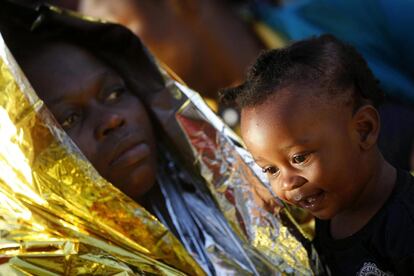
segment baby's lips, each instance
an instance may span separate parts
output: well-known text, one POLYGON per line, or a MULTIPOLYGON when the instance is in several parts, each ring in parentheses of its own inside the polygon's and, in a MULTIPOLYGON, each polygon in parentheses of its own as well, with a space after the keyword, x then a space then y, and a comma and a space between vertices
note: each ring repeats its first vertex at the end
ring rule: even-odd
POLYGON ((298 193, 294 195, 293 198, 294 201, 297 202, 301 201, 304 197, 302 193, 298 193))
POLYGON ((318 195, 324 191, 318 189, 310 192, 305 193, 303 190, 293 191, 289 198, 288 198, 290 202, 292 202, 295 204, 297 204, 302 201, 308 198, 318 195))
POLYGON ((304 194, 302 192, 298 191, 295 192, 285 193, 284 198, 281 199, 283 199, 291 204, 296 205, 304 198, 304 194))

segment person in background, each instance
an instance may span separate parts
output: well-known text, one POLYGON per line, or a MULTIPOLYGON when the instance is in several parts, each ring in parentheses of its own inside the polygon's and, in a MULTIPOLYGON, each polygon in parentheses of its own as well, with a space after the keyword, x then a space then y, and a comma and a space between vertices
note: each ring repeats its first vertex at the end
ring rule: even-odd
POLYGON ((128 0, 114 1, 106 0, 93 1, 79 1, 79 11, 88 15, 120 23, 126 26, 143 40, 156 57, 169 67, 192 88, 204 96, 216 100, 218 89, 224 87, 241 82, 246 68, 251 64, 259 52, 265 47, 259 38, 251 31, 249 26, 246 22, 242 21, 227 1, 214 0, 204 1, 182 1, 166 0, 158 1, 146 0, 142 1, 128 0))

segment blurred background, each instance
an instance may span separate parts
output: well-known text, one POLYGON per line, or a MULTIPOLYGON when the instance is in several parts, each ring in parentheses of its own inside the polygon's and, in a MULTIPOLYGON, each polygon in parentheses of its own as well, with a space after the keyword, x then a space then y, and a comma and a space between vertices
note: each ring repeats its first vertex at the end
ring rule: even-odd
POLYGON ((260 52, 266 49, 282 47, 292 41, 324 33, 330 33, 354 46, 364 57, 378 79, 387 96, 387 102, 381 109, 382 129, 379 144, 384 156, 394 165, 407 170, 414 170, 414 53, 414 37, 410 29, 414 26, 414 1, 404 0, 387 1, 383 0, 238 0, 53 0, 46 1, 25 0, 26 4, 36 5, 45 2, 97 18, 122 24, 139 36, 165 68, 203 96, 214 110, 219 113, 228 124, 237 130, 239 116, 237 110, 217 104, 217 91, 221 88, 236 85, 244 79, 246 70, 260 52))

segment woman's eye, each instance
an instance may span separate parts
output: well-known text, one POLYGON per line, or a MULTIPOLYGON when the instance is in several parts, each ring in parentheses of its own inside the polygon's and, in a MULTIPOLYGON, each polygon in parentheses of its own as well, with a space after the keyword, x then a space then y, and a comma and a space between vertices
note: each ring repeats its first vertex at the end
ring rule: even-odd
POLYGON ((114 91, 110 93, 106 98, 107 101, 111 101, 115 100, 119 98, 119 94, 118 91, 114 91))
POLYGON ((309 155, 310 154, 299 154, 301 155, 297 155, 292 158, 292 163, 296 164, 300 164, 306 161, 309 155))
POLYGON ((112 91, 106 96, 105 101, 110 102, 111 102, 115 101, 119 99, 123 93, 123 90, 121 89, 117 89, 119 90, 114 90, 112 91))
POLYGON ((73 127, 79 118, 81 116, 77 115, 79 114, 73 113, 71 114, 65 118, 61 124, 61 126, 65 129, 69 129, 73 127))
POLYGON ((279 170, 278 168, 271 166, 265 168, 264 169, 263 167, 262 172, 265 173, 272 175, 275 175, 279 170))

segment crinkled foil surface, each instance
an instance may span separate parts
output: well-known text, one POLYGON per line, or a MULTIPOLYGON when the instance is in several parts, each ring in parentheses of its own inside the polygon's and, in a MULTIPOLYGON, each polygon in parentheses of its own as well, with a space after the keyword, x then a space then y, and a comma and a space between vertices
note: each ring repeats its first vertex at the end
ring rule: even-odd
POLYGON ((0 36, 0 234, 0 275, 155 275, 203 275, 204 273, 174 236, 150 214, 98 175, 95 170, 61 129, 36 95, 21 72, 0 36))
MULTIPOLYGON (((269 267, 273 275, 283 275, 287 274, 302 275, 320 274, 320 261, 313 248, 308 252, 298 238, 304 239, 305 234, 295 222, 287 209, 272 194, 273 204, 262 204, 255 197, 257 190, 264 192, 263 187, 269 187, 268 181, 253 160, 250 154, 244 150, 239 139, 207 106, 198 94, 178 83, 169 81, 170 89, 178 89, 189 98, 188 104, 183 106, 176 116, 182 129, 185 133, 196 157, 196 161, 207 184, 217 203, 234 230, 245 243, 245 249, 252 261, 256 263, 259 274, 268 276, 269 267), (266 271, 267 275, 259 272, 266 271)), ((270 189, 265 190, 270 193, 270 189)))
MULTIPOLYGON (((205 275, 203 271, 179 242, 157 219, 102 178, 98 174, 58 125, 34 92, 9 53, 2 39, 0 39, 0 265, 0 275, 184 275, 205 275)), ((253 267, 252 275, 305 275, 318 274, 319 260, 312 250, 307 251, 299 240, 303 236, 300 229, 280 202, 270 195, 271 203, 259 197, 267 182, 250 156, 243 148, 239 139, 205 104, 198 94, 165 76, 166 86, 165 92, 154 96, 153 108, 174 144, 185 155, 189 146, 194 156, 189 156, 203 177, 218 206, 234 232, 242 242, 243 249, 253 267), (181 107, 182 100, 188 98, 187 102, 181 107)), ((232 263, 236 258, 214 251, 220 246, 213 244, 208 249, 216 258, 216 264, 223 267, 221 275, 229 275, 224 273, 226 265, 232 263)))

